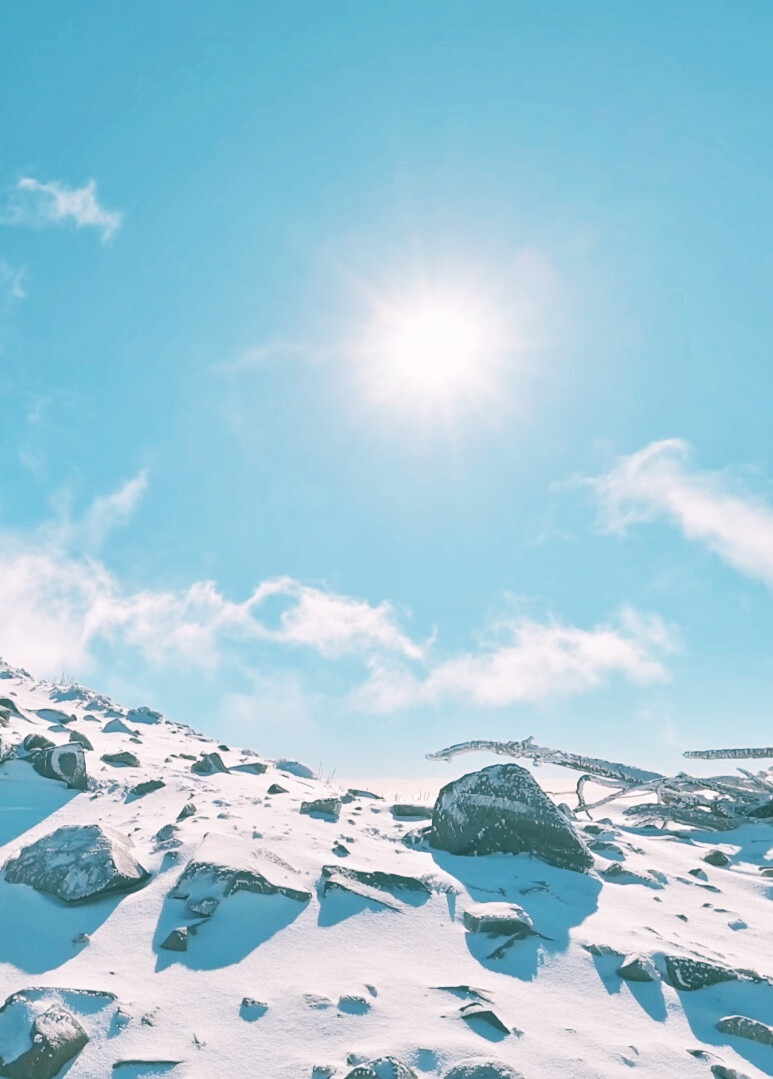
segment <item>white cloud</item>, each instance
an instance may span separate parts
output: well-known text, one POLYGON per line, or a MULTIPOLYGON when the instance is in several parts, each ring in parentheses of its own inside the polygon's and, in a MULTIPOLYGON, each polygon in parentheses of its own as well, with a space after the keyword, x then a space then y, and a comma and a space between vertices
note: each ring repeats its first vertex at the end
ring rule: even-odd
POLYGON ((215 671, 226 663, 234 664, 253 682, 254 692, 232 698, 242 718, 275 688, 277 679, 293 687, 294 711, 301 709, 305 693, 319 700, 320 692, 304 684, 304 651, 328 661, 349 660, 339 671, 346 684, 341 701, 346 707, 386 713, 417 705, 436 706, 455 700, 482 707, 501 707, 523 701, 588 692, 617 675, 645 685, 668 677, 661 658, 674 647, 670 634, 659 618, 624 610, 613 623, 584 629, 554 621, 507 617, 490 627, 490 639, 477 649, 448 657, 437 655, 437 641, 418 643, 403 630, 395 608, 388 601, 376 604, 284 577, 264 580, 242 601, 227 599, 213 581, 195 581, 188 588, 128 590, 95 554, 110 528, 127 521, 148 485, 143 471, 113 493, 96 499, 80 519, 72 520, 67 512, 29 537, 0 532, 0 653, 12 662, 47 673, 65 669, 84 673, 106 654, 119 658, 126 649, 140 656, 150 669, 174 666, 215 671))
POLYGON ((652 443, 635 454, 621 458, 611 471, 591 482, 602 508, 605 527, 622 533, 629 525, 664 516, 675 522, 687 538, 701 542, 738 570, 773 587, 773 509, 760 499, 737 490, 727 474, 697 469, 690 464, 690 446, 681 440, 671 439, 652 443))
POLYGON ((354 696, 360 706, 384 713, 415 704, 438 704, 455 700, 488 707, 501 707, 521 702, 584 693, 603 684, 614 674, 642 684, 666 680, 668 676, 659 656, 674 649, 672 636, 659 617, 623 610, 617 626, 603 625, 587 630, 553 621, 543 623, 530 619, 515 619, 498 625, 504 641, 436 663, 424 675, 417 675, 404 666, 378 659, 372 662, 370 678, 354 696))
POLYGON ((88 227, 99 229, 103 240, 109 239, 120 227, 122 216, 120 212, 107 210, 98 202, 95 181, 91 179, 81 188, 71 188, 57 181, 44 183, 31 177, 24 177, 17 183, 18 200, 12 209, 11 223, 30 225, 34 227, 72 222, 79 228, 88 227))

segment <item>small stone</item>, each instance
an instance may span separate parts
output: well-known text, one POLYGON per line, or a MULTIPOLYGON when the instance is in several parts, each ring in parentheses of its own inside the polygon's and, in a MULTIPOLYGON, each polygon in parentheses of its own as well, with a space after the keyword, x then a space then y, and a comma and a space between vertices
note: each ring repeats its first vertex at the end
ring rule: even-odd
POLYGON ((688 871, 690 875, 700 880, 707 881, 708 877, 704 869, 699 868, 695 868, 688 871))
POLYGON ((334 797, 301 802, 300 813, 316 817, 321 817, 328 818, 332 820, 338 820, 342 806, 340 799, 334 797))
POLYGON ((267 794, 272 795, 288 793, 287 789, 276 783, 272 783, 267 790, 267 794))
POLYGON ((626 956, 616 973, 623 979, 634 982, 653 982, 659 980, 660 976, 652 959, 648 956, 636 953, 632 953, 626 956))
POLYGON ((185 819, 193 815, 197 812, 196 805, 192 802, 188 802, 181 810, 177 817, 178 821, 185 819))
POLYGON ((708 864, 717 867, 723 867, 728 865, 732 859, 724 852, 718 849, 712 849, 705 854, 702 860, 708 864))
POLYGON ((243 997, 240 1007, 240 1016, 247 1021, 254 1021, 265 1015, 268 1009, 268 1004, 250 997, 243 997))
POLYGON ((212 897, 209 897, 197 900, 190 899, 187 901, 186 908, 189 913, 196 917, 209 918, 214 914, 219 905, 219 900, 212 897))
POLYGON ((140 762, 136 755, 128 751, 121 751, 116 753, 109 753, 101 755, 101 760, 106 763, 116 766, 131 767, 140 767, 140 762))
POLYGON ((534 926, 530 915, 518 904, 501 902, 472 904, 463 914, 463 922, 466 929, 474 933, 483 933, 495 936, 514 936, 525 937, 534 935, 534 926))
POLYGON ((164 787, 165 783, 161 780, 148 780, 136 785, 130 789, 129 794, 135 798, 139 798, 156 791, 164 787))
POLYGON ((180 952, 186 952, 188 944, 189 929, 186 925, 172 930, 161 944, 160 947, 166 950, 180 952))

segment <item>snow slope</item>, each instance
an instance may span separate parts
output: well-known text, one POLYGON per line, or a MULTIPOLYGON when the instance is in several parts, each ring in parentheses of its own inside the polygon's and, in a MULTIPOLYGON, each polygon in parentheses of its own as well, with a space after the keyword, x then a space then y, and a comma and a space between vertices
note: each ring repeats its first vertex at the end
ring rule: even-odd
POLYGON ((40 989, 0 1012, 0 1056, 11 1061, 29 1045, 29 1018, 59 1000, 87 1031, 89 1043, 61 1073, 71 1079, 151 1076, 286 1079, 348 1075, 357 1063, 391 1054, 422 1077, 440 1077, 469 1057, 501 1061, 527 1078, 697 1077, 773 1075, 773 1047, 717 1031, 717 1020, 736 1013, 773 1024, 772 880, 762 870, 773 865, 773 828, 765 820, 718 836, 633 828, 610 806, 595 836, 595 868, 588 875, 553 868, 530 856, 457 857, 403 840, 425 822, 395 817, 388 802, 307 777, 290 762, 269 762, 253 751, 224 747, 183 725, 128 711, 88 689, 37 682, 24 672, 0 665, 0 695, 18 706, 0 735, 6 746, 36 732, 61 745, 77 730, 94 746, 85 752, 90 788, 82 793, 37 774, 25 759, 0 763, 0 863, 63 825, 99 824, 131 840, 133 857, 151 874, 147 885, 74 906, 22 884, 0 879, 0 1002, 21 990, 40 989), (727 982, 683 993, 664 981, 629 983, 615 972, 631 951, 650 956, 681 955, 758 972, 762 980, 727 982), (500 941, 464 929, 464 910, 487 900, 516 902, 526 910, 538 932, 491 957, 500 941), (188 862, 214 858, 244 872, 259 865, 305 899, 282 893, 256 894, 195 874, 186 899, 171 896, 188 862), (396 874, 419 881, 415 891, 364 883, 324 889, 323 865, 329 878, 347 869, 396 874), (339 819, 300 812, 302 802, 346 795, 339 819), (229 771, 203 775, 191 770, 202 754, 218 752, 229 771), (474 1001, 497 1016, 504 1030, 483 1019, 463 1018, 461 1008, 474 1001), (731 857, 728 866, 709 866, 701 857, 717 847, 731 857), (193 914, 187 904, 218 897, 215 914, 193 914), (139 766, 105 763, 102 754, 134 753, 139 766), (175 929, 183 929, 185 952, 161 947, 175 929), (137 798, 128 791, 149 779, 166 785, 137 798), (606 878, 602 870, 616 863, 626 871, 606 878), (189 802, 196 810, 176 820, 189 802))

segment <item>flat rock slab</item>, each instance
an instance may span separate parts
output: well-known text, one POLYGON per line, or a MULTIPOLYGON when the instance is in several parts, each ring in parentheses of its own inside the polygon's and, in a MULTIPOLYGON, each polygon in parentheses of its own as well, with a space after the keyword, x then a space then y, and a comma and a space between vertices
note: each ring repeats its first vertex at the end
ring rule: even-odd
POLYGON ((665 955, 664 960, 667 979, 674 988, 681 991, 694 991, 724 982, 739 980, 739 973, 733 969, 708 962, 684 957, 665 955))
POLYGON ((502 902, 472 904, 463 914, 464 927, 471 932, 507 936, 517 935, 528 936, 534 934, 534 924, 529 914, 517 904, 502 902))
POLYGON ((331 820, 338 820, 342 807, 342 803, 340 799, 336 797, 325 798, 302 802, 300 809, 300 813, 316 817, 324 817, 331 820))
POLYGON ((290 866, 271 852, 255 848, 246 842, 235 837, 210 832, 204 839, 194 858, 189 862, 171 894, 174 899, 220 898, 241 891, 267 895, 280 894, 300 902, 307 902, 311 897, 310 891, 302 886, 296 873, 290 866))
POLYGON ((136 860, 131 852, 129 842, 118 834, 94 824, 85 826, 65 826, 22 849, 19 855, 6 863, 4 874, 7 882, 27 884, 40 892, 52 895, 67 902, 79 902, 98 899, 106 895, 132 889, 147 881, 150 875, 136 860))
POLYGON ((458 855, 484 855, 496 853, 530 853, 557 867, 584 872, 593 866, 593 857, 568 820, 542 790, 528 770, 515 763, 492 766, 467 774, 443 787, 438 796, 433 813, 430 842, 433 847, 458 855))

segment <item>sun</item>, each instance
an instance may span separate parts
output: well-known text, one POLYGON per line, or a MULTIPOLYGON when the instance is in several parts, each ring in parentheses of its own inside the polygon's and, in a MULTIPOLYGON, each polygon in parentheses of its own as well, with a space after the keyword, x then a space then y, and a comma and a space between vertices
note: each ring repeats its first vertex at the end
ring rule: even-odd
POLYGON ((367 395, 377 401, 406 410, 453 412, 493 394, 506 349, 501 321, 482 299, 464 292, 425 289, 413 294, 376 302, 373 318, 358 352, 367 395))

